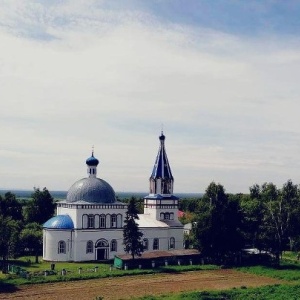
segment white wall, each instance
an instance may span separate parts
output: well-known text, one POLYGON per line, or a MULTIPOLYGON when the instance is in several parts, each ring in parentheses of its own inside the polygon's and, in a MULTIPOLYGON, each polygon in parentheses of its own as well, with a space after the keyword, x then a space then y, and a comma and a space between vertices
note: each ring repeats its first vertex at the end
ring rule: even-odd
POLYGON ((123 236, 123 229, 106 229, 104 230, 79 230, 75 231, 75 240, 74 247, 75 245, 74 257, 74 261, 79 261, 96 260, 96 252, 95 245, 98 240, 103 239, 107 240, 109 247, 108 251, 109 255, 108 259, 113 259, 116 253, 124 253, 123 236), (89 240, 93 241, 94 250, 93 253, 86 253, 86 247, 89 240), (117 252, 111 252, 110 249, 111 242, 113 239, 117 241, 117 252))
POLYGON ((49 261, 73 261, 72 232, 69 230, 60 230, 44 229, 43 232, 43 237, 44 241, 43 246, 43 259, 49 261), (58 253, 58 245, 59 241, 64 241, 66 244, 66 253, 58 253))
MULTIPOLYGON (((104 239, 108 241, 109 247, 108 251, 109 255, 108 259, 113 259, 116 254, 124 254, 123 235, 123 229, 86 230, 76 230, 72 232, 69 230, 58 230, 44 229, 44 248, 43 259, 50 261, 83 261, 96 260, 96 253, 95 244, 100 239, 104 239), (66 242, 66 254, 58 254, 58 242, 62 240, 66 242), (114 238, 117 242, 117 252, 110 252, 110 244, 114 238), (93 241, 93 253, 86 253, 86 247, 89 240, 93 241)), ((153 251, 153 241, 155 237, 159 239, 159 250, 169 250, 169 244, 171 236, 175 238, 175 249, 183 249, 183 228, 140 228, 144 235, 142 239, 147 238, 148 240, 149 247, 148 251, 153 251)))

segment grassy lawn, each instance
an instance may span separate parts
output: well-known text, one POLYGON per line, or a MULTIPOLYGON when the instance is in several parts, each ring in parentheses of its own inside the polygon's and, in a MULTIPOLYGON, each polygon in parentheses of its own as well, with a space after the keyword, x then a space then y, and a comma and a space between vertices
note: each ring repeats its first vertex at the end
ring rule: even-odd
POLYGON ((23 278, 15 274, 0 274, 0 286, 4 284, 16 285, 38 283, 80 280, 99 278, 136 275, 141 274, 168 273, 182 272, 200 270, 212 270, 220 268, 214 265, 189 265, 160 267, 153 269, 136 269, 122 270, 116 269, 107 264, 102 264, 95 262, 87 263, 65 262, 55 262, 55 267, 54 271, 46 276, 44 275, 46 270, 51 271, 51 263, 42 261, 41 258, 39 263, 34 263, 34 257, 23 257, 16 260, 11 260, 10 264, 17 266, 30 273, 30 278, 23 278), (65 275, 61 274, 63 269, 66 271, 65 275), (79 273, 79 268, 81 269, 79 273))
POLYGON ((258 266, 242 267, 238 268, 238 270, 259 275, 262 275, 279 279, 281 279, 289 281, 299 281, 300 279, 300 262, 298 262, 297 258, 297 254, 293 252, 285 252, 279 266, 258 266))
MULTIPOLYGON (((113 268, 108 264, 100 264, 96 262, 88 263, 69 263, 55 262, 55 274, 44 277, 44 272, 51 269, 51 263, 41 261, 36 264, 33 257, 25 257, 10 262, 31 273, 31 278, 22 278, 14 274, 0 274, 0 287, 11 286, 26 284, 78 280, 122 276, 129 276, 143 274, 166 273, 171 273, 202 270, 213 270, 220 268, 214 265, 202 265, 170 266, 151 269, 120 270, 113 268), (62 269, 66 269, 66 275, 61 274, 62 269), (81 274, 79 274, 79 268, 81 268, 81 274), (94 270, 97 265, 97 271, 94 270)), ((149 300, 159 299, 174 300, 184 299, 187 300, 211 300, 224 299, 222 300, 256 299, 260 300, 265 299, 279 300, 288 299, 299 299, 300 291, 300 263, 297 259, 297 254, 289 252, 284 254, 283 259, 279 267, 265 266, 258 266, 240 267, 235 269, 240 271, 290 281, 291 284, 285 284, 255 288, 248 288, 244 287, 223 291, 188 292, 176 294, 170 294, 156 297, 150 296, 138 299, 149 300)))
POLYGON ((254 274, 266 276, 290 281, 299 281, 300 279, 300 265, 296 265, 291 263, 282 262, 280 266, 276 267, 258 266, 244 267, 238 268, 238 270, 254 274))

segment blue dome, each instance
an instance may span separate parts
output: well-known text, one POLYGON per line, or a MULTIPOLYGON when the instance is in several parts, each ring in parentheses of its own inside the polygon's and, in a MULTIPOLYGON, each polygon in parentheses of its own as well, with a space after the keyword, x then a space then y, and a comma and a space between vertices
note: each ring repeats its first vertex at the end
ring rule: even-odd
POLYGON ((58 229, 74 229, 74 225, 72 220, 70 216, 68 215, 58 215, 54 217, 53 217, 43 224, 43 228, 58 229))
POLYGON ((79 180, 72 185, 67 194, 66 202, 69 203, 80 201, 83 201, 91 203, 112 203, 116 202, 115 192, 111 186, 107 182, 102 179, 94 177, 82 178, 84 179, 79 180))
POLYGON ((86 164, 89 166, 97 166, 99 163, 99 161, 96 157, 95 159, 93 152, 91 157, 90 157, 86 160, 86 164))

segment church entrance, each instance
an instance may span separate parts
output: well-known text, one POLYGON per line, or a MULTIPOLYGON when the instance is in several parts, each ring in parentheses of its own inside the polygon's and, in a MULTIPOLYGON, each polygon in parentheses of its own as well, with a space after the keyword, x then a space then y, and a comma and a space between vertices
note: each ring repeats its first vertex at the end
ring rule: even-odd
POLYGON ((97 241, 95 245, 96 251, 96 260, 107 260, 109 257, 109 246, 108 241, 104 239, 101 239, 97 241))

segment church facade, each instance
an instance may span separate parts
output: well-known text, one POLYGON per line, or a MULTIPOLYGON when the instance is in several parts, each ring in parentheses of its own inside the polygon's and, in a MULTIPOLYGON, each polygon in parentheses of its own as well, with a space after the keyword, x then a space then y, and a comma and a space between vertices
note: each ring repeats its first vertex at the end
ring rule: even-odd
MULTIPOLYGON (((97 169, 99 162, 92 151, 92 156, 86 160, 88 176, 75 182, 68 191, 66 199, 57 203, 57 215, 46 222, 43 226, 43 259, 49 261, 89 261, 113 259, 116 254, 124 254, 123 235, 123 226, 128 205, 117 201, 113 188, 104 180, 97 177, 97 169)), ((154 167, 150 179, 150 193, 144 199, 144 213, 139 215, 138 225, 143 235, 144 252, 160 250, 170 250, 183 249, 183 226, 178 219, 178 198, 173 195, 174 180, 168 160, 165 148, 165 137, 162 132, 159 138, 160 144, 154 167)))

